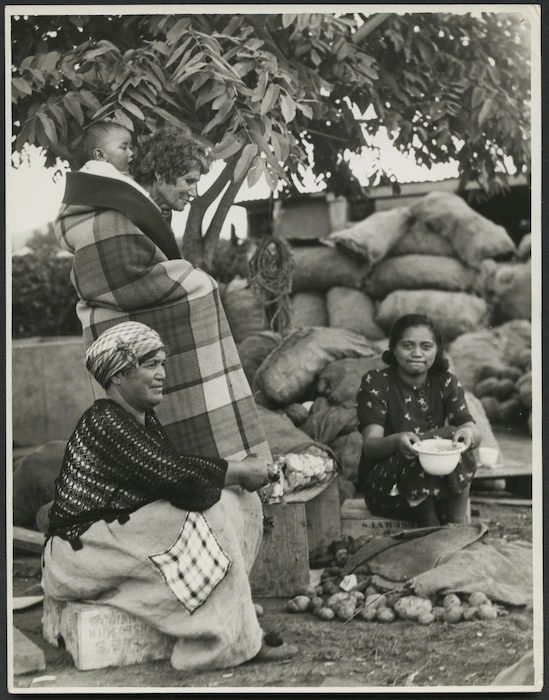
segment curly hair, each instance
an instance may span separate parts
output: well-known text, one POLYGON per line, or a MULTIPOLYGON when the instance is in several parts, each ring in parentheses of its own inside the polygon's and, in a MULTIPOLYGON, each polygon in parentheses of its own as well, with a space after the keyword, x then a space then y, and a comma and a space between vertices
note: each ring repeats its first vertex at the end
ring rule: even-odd
POLYGON ((94 150, 102 145, 105 138, 114 131, 124 131, 131 136, 132 134, 128 128, 115 121, 103 120, 99 120, 88 126, 83 132, 77 145, 78 152, 76 153, 79 163, 83 165, 87 161, 94 158, 94 150))
POLYGON ((387 364, 394 367, 398 364, 393 351, 407 329, 413 327, 424 326, 428 327, 431 331, 437 347, 436 357, 429 371, 438 372, 442 372, 448 370, 449 364, 442 354, 443 350, 443 341, 441 333, 430 318, 422 314, 407 314, 396 320, 391 329, 389 339, 389 349, 383 352, 382 356, 382 360, 387 364))
POLYGON ((140 144, 135 157, 131 164, 131 173, 137 182, 142 185, 149 185, 154 182, 155 174, 160 174, 168 183, 175 183, 178 178, 188 173, 191 169, 197 168, 202 175, 209 170, 210 164, 206 146, 193 136, 189 129, 174 127, 164 127, 140 144))

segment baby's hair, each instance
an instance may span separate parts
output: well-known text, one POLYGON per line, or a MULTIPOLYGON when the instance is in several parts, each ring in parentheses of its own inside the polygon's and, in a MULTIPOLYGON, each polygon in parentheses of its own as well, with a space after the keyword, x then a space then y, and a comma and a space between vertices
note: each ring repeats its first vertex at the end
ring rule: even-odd
POLYGON ((397 361, 393 351, 404 333, 408 328, 420 326, 425 326, 430 329, 437 347, 437 353, 430 371, 439 372, 447 371, 449 365, 448 361, 443 357, 443 341, 441 333, 430 318, 422 314, 408 314, 399 318, 393 325, 390 331, 389 344, 389 349, 383 352, 382 359, 385 363, 393 367, 397 365, 397 361))
POLYGON ((105 120, 101 120, 93 123, 84 130, 80 142, 80 150, 84 162, 94 158, 94 149, 100 147, 105 137, 114 131, 123 130, 131 135, 130 129, 117 122, 105 120))

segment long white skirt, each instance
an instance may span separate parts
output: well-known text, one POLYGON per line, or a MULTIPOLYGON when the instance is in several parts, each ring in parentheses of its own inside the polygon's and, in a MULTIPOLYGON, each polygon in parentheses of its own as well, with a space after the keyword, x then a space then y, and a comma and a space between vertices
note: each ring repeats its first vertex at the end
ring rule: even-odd
POLYGON ((191 612, 178 596, 177 581, 169 581, 151 558, 160 553, 169 557, 185 547, 182 536, 182 528, 188 513, 172 506, 165 500, 149 504, 132 513, 127 523, 98 521, 81 536, 83 548, 75 551, 68 542, 58 537, 48 540, 44 553, 43 586, 45 593, 55 599, 102 603, 118 608, 146 621, 160 631, 175 638, 171 663, 178 670, 194 670, 233 667, 254 657, 261 647, 262 633, 254 610, 248 576, 258 551, 262 535, 262 509, 258 496, 237 488, 225 488, 219 502, 202 514, 207 522, 225 560, 232 563, 202 604, 191 612))

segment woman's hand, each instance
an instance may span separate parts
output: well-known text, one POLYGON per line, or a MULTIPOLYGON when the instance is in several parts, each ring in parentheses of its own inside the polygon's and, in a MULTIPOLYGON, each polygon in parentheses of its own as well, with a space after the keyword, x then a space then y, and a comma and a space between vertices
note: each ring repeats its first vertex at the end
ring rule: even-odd
POLYGON ((258 490, 273 480, 278 480, 278 474, 261 459, 254 455, 250 455, 241 461, 229 461, 225 481, 225 486, 230 486, 239 485, 251 492, 258 490))
POLYGON ((418 442, 420 442, 420 438, 416 434, 412 432, 404 432, 396 434, 396 439, 398 451, 404 456, 408 459, 413 459, 417 457, 417 453, 412 449, 412 445, 418 442))
POLYGON ((459 443, 465 444, 466 448, 464 449, 468 450, 474 447, 475 438, 475 434, 473 428, 469 426, 460 426, 456 431, 452 439, 453 445, 457 445, 459 443))

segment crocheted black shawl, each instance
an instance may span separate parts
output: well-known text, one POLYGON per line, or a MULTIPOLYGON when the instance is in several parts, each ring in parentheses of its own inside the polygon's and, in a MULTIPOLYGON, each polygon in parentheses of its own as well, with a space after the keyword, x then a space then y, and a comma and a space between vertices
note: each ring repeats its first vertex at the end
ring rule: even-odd
POLYGON ((68 442, 61 471, 56 481, 55 496, 50 512, 46 540, 55 535, 70 541, 74 550, 83 547, 79 537, 97 520, 126 522, 131 512, 154 500, 167 499, 173 506, 192 511, 202 511, 212 506, 220 499, 227 467, 226 459, 178 455, 153 411, 147 412, 144 426, 123 408, 110 399, 99 399, 85 412, 68 442))

